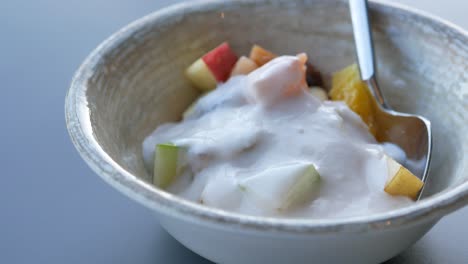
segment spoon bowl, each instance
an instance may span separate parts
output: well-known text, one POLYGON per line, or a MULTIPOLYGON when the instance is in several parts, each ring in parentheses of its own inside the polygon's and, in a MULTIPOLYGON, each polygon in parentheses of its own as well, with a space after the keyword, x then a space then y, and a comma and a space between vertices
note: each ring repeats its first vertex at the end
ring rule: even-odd
MULTIPOLYGON (((374 109, 376 109, 376 119, 379 129, 379 133, 377 136, 377 140, 381 142, 391 142, 401 147, 405 152, 409 161, 405 165, 412 173, 419 177, 422 181, 426 183, 429 169, 432 149, 431 125, 429 120, 421 116, 398 112, 390 109, 385 109, 379 106, 374 109)), ((419 194, 417 199, 421 199, 423 195, 424 186, 419 194)))

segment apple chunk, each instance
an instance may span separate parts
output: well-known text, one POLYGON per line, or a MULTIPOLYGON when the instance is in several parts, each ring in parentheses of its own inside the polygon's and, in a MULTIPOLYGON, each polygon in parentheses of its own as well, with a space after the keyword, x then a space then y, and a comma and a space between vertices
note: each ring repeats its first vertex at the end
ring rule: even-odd
POLYGON ((154 166, 153 184, 163 189, 168 187, 176 178, 179 175, 185 164, 185 149, 181 147, 175 145, 171 143, 167 143, 163 144, 156 144, 154 166))
POLYGON ((237 61, 237 57, 230 47, 228 43, 225 42, 207 53, 197 60, 190 66, 186 69, 186 76, 192 83, 195 87, 202 91, 207 91, 215 89, 218 82, 224 82, 228 79, 232 69, 237 61))
POLYGON ((245 192, 246 198, 261 208, 272 210, 283 211, 295 208, 313 199, 314 195, 318 193, 320 182, 320 175, 311 163, 296 162, 265 170, 255 175, 245 179, 239 183, 240 188, 245 192))
POLYGON ((282 210, 286 210, 297 206, 305 203, 310 200, 312 196, 318 192, 319 187, 321 179, 319 174, 313 165, 309 165, 306 169, 301 176, 298 177, 294 183, 290 188, 286 194, 284 201, 279 209, 282 210))
POLYGON ((216 88, 217 82, 210 70, 202 59, 199 59, 186 69, 185 75, 196 88, 202 91, 208 91, 212 90, 216 88))
POLYGON ((218 82, 225 82, 229 77, 232 69, 236 63, 238 59, 236 55, 232 50, 227 42, 225 42, 220 45, 214 49, 203 56, 202 59, 210 70, 213 75, 218 82))
POLYGON ((414 200, 416 200, 418 194, 422 188, 424 183, 416 176, 407 169, 393 159, 387 156, 387 166, 389 178, 384 189, 387 193, 391 195, 395 195, 406 196, 414 200))

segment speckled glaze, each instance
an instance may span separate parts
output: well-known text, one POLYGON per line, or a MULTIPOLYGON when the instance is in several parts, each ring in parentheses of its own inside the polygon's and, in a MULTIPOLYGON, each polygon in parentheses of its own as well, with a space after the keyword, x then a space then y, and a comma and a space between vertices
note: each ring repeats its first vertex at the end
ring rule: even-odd
POLYGON ((425 192, 426 198, 410 207, 374 216, 329 220, 290 220, 247 216, 210 208, 184 200, 150 185, 151 176, 144 170, 141 154, 141 142, 159 123, 178 120, 183 111, 198 94, 183 77, 183 71, 192 61, 224 40, 229 41, 237 52, 246 54, 253 43, 259 43, 278 53, 290 55, 305 50, 321 71, 328 74, 354 61, 354 50, 350 20, 346 3, 342 1, 324 0, 281 1, 277 0, 191 1, 153 13, 127 26, 113 35, 92 52, 76 73, 66 99, 66 112, 67 126, 73 142, 84 160, 107 182, 131 198, 154 210, 162 225, 179 241, 202 256, 221 263, 299 263, 314 260, 318 263, 378 263, 394 256, 419 239, 443 216, 467 204, 468 200, 468 37, 467 33, 453 25, 418 11, 379 2, 371 2, 370 7, 378 61, 379 80, 390 105, 397 110, 426 116, 432 121, 434 137, 432 168, 425 192))

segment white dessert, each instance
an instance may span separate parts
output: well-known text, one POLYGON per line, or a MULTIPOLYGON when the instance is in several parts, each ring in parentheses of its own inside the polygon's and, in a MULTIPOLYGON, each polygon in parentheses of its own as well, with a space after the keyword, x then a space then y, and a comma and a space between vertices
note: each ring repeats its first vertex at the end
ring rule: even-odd
POLYGON ((199 100, 182 122, 161 125, 144 140, 143 147, 144 160, 149 170, 153 170, 155 145, 169 142, 184 150, 184 164, 177 169, 180 173, 167 190, 177 195, 209 206, 240 213, 263 216, 321 218, 334 218, 373 214, 398 208, 413 203, 408 197, 392 196, 383 191, 389 177, 385 150, 402 164, 406 158, 404 152, 395 145, 378 144, 358 115, 353 112, 342 102, 323 101, 309 92, 304 82, 304 60, 299 56, 281 56, 247 75, 235 76, 199 100))

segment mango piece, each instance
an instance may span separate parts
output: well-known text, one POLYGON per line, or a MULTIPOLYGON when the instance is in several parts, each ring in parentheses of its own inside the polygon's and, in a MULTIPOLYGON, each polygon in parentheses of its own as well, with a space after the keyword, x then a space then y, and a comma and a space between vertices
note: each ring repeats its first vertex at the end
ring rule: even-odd
POLYGON ((331 99, 335 101, 344 101, 349 107, 352 110, 360 116, 362 120, 366 123, 371 133, 376 137, 377 135, 378 129, 375 117, 375 101, 370 92, 366 84, 360 78, 358 67, 355 63, 333 74, 332 79, 332 87, 329 94, 331 99))
POLYGON ((258 45, 254 45, 251 50, 250 53, 249 58, 252 60, 260 67, 270 61, 276 57, 277 57, 275 54, 265 49, 258 45))
POLYGON ((406 196, 416 201, 418 195, 424 184, 418 177, 413 174, 407 169, 390 157, 386 156, 387 160, 387 166, 389 178, 384 189, 384 191, 391 195, 395 195, 406 196))

